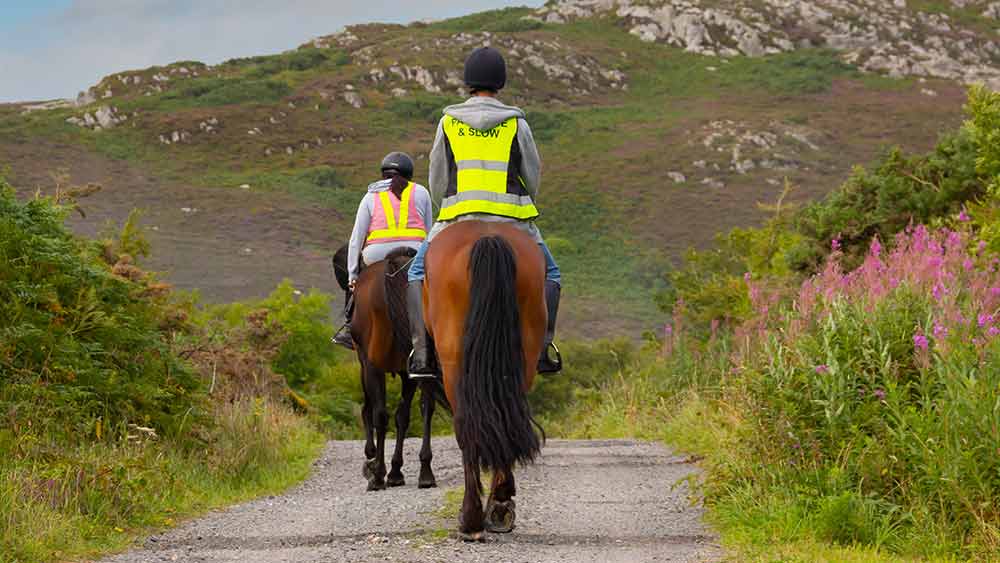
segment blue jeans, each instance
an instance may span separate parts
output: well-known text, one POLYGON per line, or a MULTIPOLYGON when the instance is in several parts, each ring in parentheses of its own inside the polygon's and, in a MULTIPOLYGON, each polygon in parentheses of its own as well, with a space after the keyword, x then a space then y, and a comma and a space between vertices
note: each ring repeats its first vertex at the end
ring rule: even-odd
MULTIPOLYGON (((408 281, 413 282, 422 281, 425 276, 425 256, 429 243, 426 239, 418 250, 408 271, 408 281)), ((553 282, 561 286, 561 273, 547 245, 542 241, 539 246, 544 256, 546 264, 546 280, 553 282)))

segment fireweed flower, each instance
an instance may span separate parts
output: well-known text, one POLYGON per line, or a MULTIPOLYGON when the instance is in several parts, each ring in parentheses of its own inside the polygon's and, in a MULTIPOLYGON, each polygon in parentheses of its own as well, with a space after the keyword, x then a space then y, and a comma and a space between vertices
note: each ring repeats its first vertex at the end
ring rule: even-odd
POLYGON ((929 342, 926 336, 922 334, 918 333, 913 336, 914 345, 915 349, 925 351, 928 349, 929 342))
POLYGON ((963 208, 961 212, 960 212, 958 216, 958 220, 961 222, 969 222, 970 218, 965 209, 963 208))
POLYGON ((832 239, 831 244, 831 250, 834 252, 841 250, 841 244, 839 239, 832 239))
POLYGON ((935 339, 942 339, 948 335, 948 329, 939 323, 935 323, 933 330, 933 335, 935 339))

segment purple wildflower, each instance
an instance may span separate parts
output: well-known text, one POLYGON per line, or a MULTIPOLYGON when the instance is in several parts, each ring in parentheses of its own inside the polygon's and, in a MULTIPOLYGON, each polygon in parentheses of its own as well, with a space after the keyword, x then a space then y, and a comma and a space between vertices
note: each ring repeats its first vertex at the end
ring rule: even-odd
POLYGON ((879 401, 884 400, 886 396, 886 392, 884 390, 880 389, 875 389, 873 392, 873 396, 876 397, 879 401))
POLYGON ((933 331, 933 336, 937 339, 941 339, 947 336, 949 330, 939 322, 934 324, 933 331))
POLYGON ((929 342, 926 336, 922 334, 916 333, 913 338, 915 348, 919 350, 927 350, 928 348, 929 342))
POLYGON ((818 374, 825 374, 829 373, 829 366, 825 364, 822 364, 815 367, 815 372, 818 374))
POLYGON ((961 222, 966 222, 970 221, 970 218, 965 209, 964 210, 964 207, 958 216, 958 220, 961 222))
POLYGON ((831 248, 833 252, 838 252, 841 248, 841 244, 840 240, 835 238, 836 239, 832 239, 831 244, 831 248))

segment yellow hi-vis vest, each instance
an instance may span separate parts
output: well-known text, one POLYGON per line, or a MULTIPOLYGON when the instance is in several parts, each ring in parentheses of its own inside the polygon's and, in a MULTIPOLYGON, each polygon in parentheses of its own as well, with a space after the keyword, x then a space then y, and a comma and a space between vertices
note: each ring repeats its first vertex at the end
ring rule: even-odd
POLYGON ((470 213, 481 213, 508 217, 524 220, 535 219, 539 214, 517 171, 511 169, 511 157, 518 130, 518 119, 513 117, 486 131, 476 129, 453 117, 446 115, 443 120, 443 129, 454 155, 457 172, 456 177, 449 179, 449 185, 442 203, 438 221, 446 221, 470 213))
POLYGON ((403 190, 399 200, 392 196, 390 190, 379 192, 379 198, 381 202, 381 210, 377 206, 373 214, 369 232, 366 243, 380 242, 421 241, 426 238, 425 224, 417 213, 411 214, 411 196, 414 184, 410 182, 403 190), (394 201, 398 202, 398 221, 396 215, 394 201))

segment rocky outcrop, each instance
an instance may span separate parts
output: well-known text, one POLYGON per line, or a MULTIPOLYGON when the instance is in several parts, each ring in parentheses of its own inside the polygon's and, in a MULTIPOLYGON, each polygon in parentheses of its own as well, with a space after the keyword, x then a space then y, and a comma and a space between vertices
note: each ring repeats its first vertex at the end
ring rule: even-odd
MULTIPOLYGON (((800 47, 828 47, 842 52, 845 60, 867 71, 897 76, 919 76, 958 80, 966 83, 981 82, 1000 90, 1000 46, 994 37, 943 13, 930 13, 911 8, 905 0, 741 0, 724 3, 705 0, 558 0, 538 10, 534 18, 551 24, 608 13, 622 19, 629 32, 645 40, 665 43, 708 56, 759 56, 791 51, 800 47)), ((956 8, 983 10, 983 17, 1000 16, 1000 2, 951 1, 956 8)))
POLYGON ((66 119, 66 122, 82 127, 98 131, 112 128, 129 119, 129 115, 117 113, 119 108, 105 105, 99 107, 93 112, 85 112, 81 117, 74 116, 66 119))
POLYGON ((420 54, 426 49, 432 49, 436 52, 466 52, 475 46, 492 45, 504 50, 508 55, 509 73, 516 75, 521 86, 527 88, 536 77, 561 84, 570 93, 586 97, 597 91, 612 89, 627 89, 628 78, 623 71, 605 65, 596 59, 580 53, 555 38, 546 40, 516 37, 488 32, 474 33, 461 32, 447 38, 436 38, 423 47, 416 44, 406 50, 413 54, 413 60, 396 62, 384 67, 376 63, 385 56, 378 45, 368 45, 351 51, 352 60, 368 67, 367 80, 397 97, 405 95, 415 85, 426 92, 435 93, 454 92, 460 95, 465 93, 462 77, 452 64, 441 66, 428 64, 428 57, 420 54))

